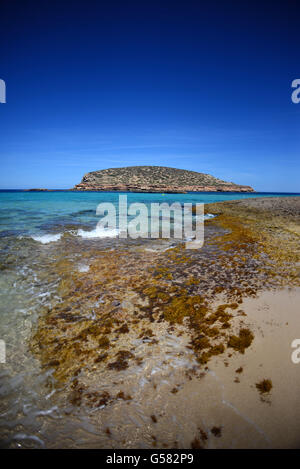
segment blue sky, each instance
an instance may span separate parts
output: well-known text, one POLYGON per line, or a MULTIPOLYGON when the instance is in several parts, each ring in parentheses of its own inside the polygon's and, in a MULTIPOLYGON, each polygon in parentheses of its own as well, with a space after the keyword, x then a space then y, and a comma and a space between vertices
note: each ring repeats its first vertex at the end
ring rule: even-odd
POLYGON ((0 6, 0 78, 5 80, 7 88, 7 104, 0 104, 0 188, 69 188, 80 182, 84 173, 99 169, 132 165, 162 165, 204 172, 226 180, 252 185, 257 191, 277 191, 300 192, 300 139, 299 134, 300 106, 291 102, 291 80, 300 77, 300 57, 298 23, 299 5, 296 1, 211 1, 207 2, 131 1, 18 1, 2 0, 0 6))

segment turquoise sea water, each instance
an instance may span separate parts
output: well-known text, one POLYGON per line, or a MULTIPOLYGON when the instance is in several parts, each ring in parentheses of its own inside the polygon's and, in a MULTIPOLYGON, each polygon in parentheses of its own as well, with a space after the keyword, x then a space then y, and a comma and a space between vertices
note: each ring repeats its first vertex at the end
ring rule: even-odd
MULTIPOLYGON (((99 218, 96 214, 97 204, 104 202, 112 202, 118 208, 118 196, 125 193, 107 192, 75 192, 65 191, 43 192, 5 191, 0 191, 0 237, 23 236, 41 236, 62 234, 65 230, 84 229, 88 231, 95 227, 99 218)), ((127 197, 128 203, 139 202, 149 205, 153 202, 166 202, 170 204, 174 202, 187 203, 209 203, 222 201, 257 197, 294 196, 300 194, 284 193, 205 193, 174 194, 126 193, 127 197)), ((51 240, 55 241, 58 237, 52 236, 51 240)), ((48 240, 44 236, 43 241, 48 240)))

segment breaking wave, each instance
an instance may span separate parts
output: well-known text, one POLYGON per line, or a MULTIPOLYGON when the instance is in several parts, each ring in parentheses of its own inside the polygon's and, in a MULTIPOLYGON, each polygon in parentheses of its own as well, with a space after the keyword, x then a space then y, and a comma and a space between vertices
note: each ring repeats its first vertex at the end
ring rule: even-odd
POLYGON ((100 226, 101 227, 96 227, 94 230, 88 231, 80 229, 78 230, 77 235, 81 236, 83 238, 104 238, 109 237, 113 238, 118 236, 119 232, 120 231, 116 229, 104 228, 100 226))
POLYGON ((32 239, 43 244, 47 244, 51 242, 55 242, 61 239, 62 234, 58 233, 60 234, 48 234, 31 236, 32 239))

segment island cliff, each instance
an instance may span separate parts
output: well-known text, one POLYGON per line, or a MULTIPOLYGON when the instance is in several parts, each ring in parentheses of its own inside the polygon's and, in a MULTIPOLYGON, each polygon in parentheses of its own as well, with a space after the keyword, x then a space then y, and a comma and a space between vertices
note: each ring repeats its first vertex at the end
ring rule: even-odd
POLYGON ((254 192, 253 188, 249 186, 239 185, 232 182, 227 182, 219 179, 207 174, 186 170, 160 166, 131 166, 133 167, 113 168, 90 172, 83 176, 81 183, 77 184, 72 190, 85 191, 117 191, 140 192, 153 192, 176 193, 210 191, 235 192, 254 192))

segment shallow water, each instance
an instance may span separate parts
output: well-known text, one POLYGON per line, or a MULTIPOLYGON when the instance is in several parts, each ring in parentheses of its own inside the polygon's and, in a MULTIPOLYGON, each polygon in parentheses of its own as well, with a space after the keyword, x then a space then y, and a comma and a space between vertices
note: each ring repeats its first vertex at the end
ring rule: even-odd
POLYGON ((298 194, 266 193, 204 193, 170 194, 128 193, 104 192, 74 192, 70 191, 44 192, 0 191, 0 237, 16 236, 20 235, 27 236, 38 236, 60 234, 67 230, 90 229, 95 228, 99 218, 96 214, 97 204, 104 202, 112 202, 118 210, 119 195, 127 195, 128 204, 134 202, 145 203, 148 207, 151 202, 166 202, 170 204, 174 202, 185 203, 211 203, 220 201, 268 196, 272 197, 281 195, 290 196, 298 194))
MULTIPOLYGON (((54 447, 110 447, 113 440, 118 447, 122 446, 121 439, 112 440, 102 429, 110 426, 111 432, 123 425, 125 430, 117 433, 122 440, 128 435, 129 427, 134 430, 139 420, 145 418, 140 402, 146 390, 151 393, 154 375, 165 376, 165 385, 171 386, 172 380, 168 377, 170 370, 179 365, 193 366, 194 360, 192 353, 186 351, 184 342, 172 337, 166 330, 160 330, 160 341, 156 351, 152 347, 147 363, 118 373, 111 372, 86 373, 83 378, 90 389, 96 388, 98 393, 108 390, 116 402, 112 409, 103 411, 99 424, 99 416, 95 416, 95 408, 72 406, 66 398, 70 391, 69 387, 64 393, 64 385, 58 385, 53 377, 53 369, 41 368, 40 363, 29 350, 30 339, 36 327, 39 314, 61 301, 57 288, 61 276, 53 268, 53 262, 67 259, 70 264, 64 274, 69 275, 77 271, 83 274, 89 271, 89 259, 93 259, 104 250, 114 253, 120 247, 117 241, 109 238, 98 240, 87 240, 75 237, 69 242, 65 239, 46 244, 38 243, 30 238, 2 240, 2 269, 0 275, 0 302, 1 306, 0 337, 4 339, 6 344, 6 363, 0 365, 0 421, 1 447, 7 448, 54 447), (131 394, 132 400, 129 415, 127 408, 127 401, 115 397, 120 391, 131 394), (168 373, 162 364, 166 359, 168 363, 168 373), (89 258, 85 255, 90 250, 93 255, 89 258)), ((170 246, 170 242, 133 242, 128 241, 126 249, 133 249, 137 247, 155 252, 165 249, 170 246)), ((141 339, 126 336, 126 347, 130 344, 134 347, 136 357, 147 355, 148 344, 141 339)), ((134 439, 125 442, 124 447, 140 446, 149 438, 144 435, 145 429, 141 427, 134 439)))

